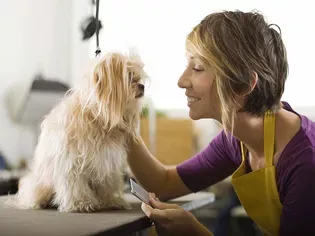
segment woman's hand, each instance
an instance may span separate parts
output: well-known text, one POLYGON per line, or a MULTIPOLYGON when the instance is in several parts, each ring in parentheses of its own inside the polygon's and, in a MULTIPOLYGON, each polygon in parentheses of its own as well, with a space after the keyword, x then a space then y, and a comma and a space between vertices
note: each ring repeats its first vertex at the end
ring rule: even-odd
POLYGON ((151 206, 144 203, 143 202, 141 207, 143 211, 155 224, 156 230, 159 235, 179 235, 183 236, 188 235, 193 235, 197 236, 206 235, 212 235, 190 212, 186 211, 177 205, 175 204, 168 204, 160 202, 157 198, 155 198, 154 194, 150 194, 151 196, 150 202, 151 206))

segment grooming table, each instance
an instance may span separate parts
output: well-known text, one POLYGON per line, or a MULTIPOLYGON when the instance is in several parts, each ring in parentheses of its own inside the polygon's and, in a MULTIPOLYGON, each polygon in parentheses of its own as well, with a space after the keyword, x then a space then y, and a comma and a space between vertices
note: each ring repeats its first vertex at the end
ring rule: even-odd
MULTIPOLYGON (((126 194, 126 199, 132 204, 133 210, 125 210, 90 213, 67 213, 59 212, 55 209, 35 210, 22 210, 10 208, 4 204, 8 197, 4 196, 0 197, 0 235, 7 236, 35 236, 39 235, 50 236, 57 236, 102 235, 106 236, 111 235, 120 235, 118 236, 129 235, 141 231, 151 226, 151 224, 140 208, 141 203, 137 198, 130 194, 126 194)), ((205 192, 198 192, 200 193, 191 194, 169 201, 181 205, 189 202, 194 203, 189 207, 192 211, 204 206, 213 202, 215 198, 213 193, 205 192)))

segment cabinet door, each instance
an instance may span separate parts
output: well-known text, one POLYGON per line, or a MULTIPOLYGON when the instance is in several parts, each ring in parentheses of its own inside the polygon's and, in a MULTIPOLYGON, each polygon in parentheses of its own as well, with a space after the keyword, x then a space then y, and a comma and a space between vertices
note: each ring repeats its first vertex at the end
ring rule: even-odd
MULTIPOLYGON (((168 165, 176 165, 186 160, 192 156, 195 152, 195 147, 193 127, 192 121, 188 119, 179 119, 157 118, 156 121, 156 150, 155 157, 160 160, 163 164, 168 165)), ((141 121, 140 133, 146 144, 149 148, 149 138, 148 119, 144 118, 141 121)))

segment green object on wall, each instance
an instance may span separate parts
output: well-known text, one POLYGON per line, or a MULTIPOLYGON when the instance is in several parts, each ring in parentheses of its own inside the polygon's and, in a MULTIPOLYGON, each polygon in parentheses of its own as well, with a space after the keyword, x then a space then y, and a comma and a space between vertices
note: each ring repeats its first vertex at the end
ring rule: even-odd
MULTIPOLYGON (((149 113, 149 109, 146 105, 142 110, 141 117, 143 118, 147 118, 149 113)), ((157 110, 156 112, 156 116, 159 117, 166 117, 166 114, 164 112, 157 110)))

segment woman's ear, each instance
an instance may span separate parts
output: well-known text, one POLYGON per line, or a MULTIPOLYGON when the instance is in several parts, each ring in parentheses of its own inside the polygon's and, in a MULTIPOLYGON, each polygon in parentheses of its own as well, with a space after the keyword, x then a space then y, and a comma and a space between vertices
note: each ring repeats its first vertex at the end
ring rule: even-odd
POLYGON ((249 86, 242 94, 243 98, 244 97, 251 93, 257 85, 258 80, 258 76, 256 72, 251 72, 250 77, 250 82, 249 86))
POLYGON ((250 91, 251 93, 256 86, 258 81, 258 76, 256 72, 252 72, 250 80, 251 82, 250 87, 250 91))

